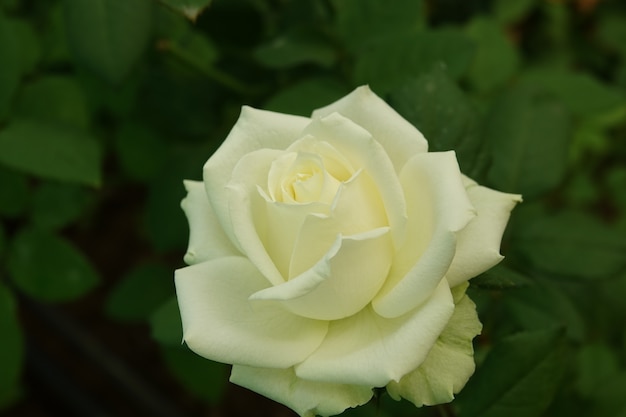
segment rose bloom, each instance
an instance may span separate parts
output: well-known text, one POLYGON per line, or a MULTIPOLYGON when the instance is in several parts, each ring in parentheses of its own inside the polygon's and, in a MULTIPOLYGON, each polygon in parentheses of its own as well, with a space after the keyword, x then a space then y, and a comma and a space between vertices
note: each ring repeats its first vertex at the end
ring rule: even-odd
POLYGON ((461 173, 454 152, 427 152, 427 142, 421 133, 366 87, 362 87, 307 118, 244 107, 229 136, 204 166, 204 182, 184 181, 188 194, 181 204, 190 222, 190 239, 185 261, 189 266, 176 271, 176 286, 185 342, 196 353, 212 360, 233 364, 231 381, 287 405, 302 416, 333 415, 371 400, 374 387, 384 387, 394 399, 406 398, 417 406, 450 402, 474 371, 472 339, 482 330, 473 302, 465 295, 468 280, 500 262, 499 246, 511 210, 522 198, 483 187, 461 173))

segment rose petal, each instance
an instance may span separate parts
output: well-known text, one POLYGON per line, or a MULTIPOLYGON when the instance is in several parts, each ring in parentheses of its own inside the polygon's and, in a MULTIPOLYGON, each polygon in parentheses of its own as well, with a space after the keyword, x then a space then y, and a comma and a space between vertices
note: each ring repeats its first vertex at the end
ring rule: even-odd
POLYGON ((394 165, 396 172, 400 172, 406 162, 415 154, 427 152, 428 144, 423 135, 412 125, 401 116, 384 101, 369 89, 367 85, 358 88, 350 94, 330 105, 319 109, 313 112, 313 118, 322 118, 336 112, 341 114, 370 132, 376 141, 382 145, 394 165))
POLYGON ((232 370, 230 381, 236 384, 252 390, 285 405, 304 417, 327 416, 341 414, 345 409, 355 407, 366 403, 373 397, 372 387, 309 381, 298 378, 295 374, 293 368, 283 369, 276 369, 258 368, 235 365, 232 370))
POLYGON ((378 314, 390 318, 399 316, 416 307, 427 299, 445 276, 454 256, 456 248, 455 232, 465 227, 475 215, 475 210, 470 201, 463 185, 462 178, 454 152, 437 152, 416 155, 406 164, 400 175, 400 180, 404 190, 409 214, 406 242, 397 254, 388 278, 380 292, 373 301, 373 307, 378 314))
POLYGON ((392 258, 391 245, 388 228, 380 228, 362 234, 344 237, 339 236, 326 255, 309 270, 283 284, 262 290, 252 295, 251 299, 277 300, 293 313, 302 316, 322 320, 337 320, 355 314, 366 306, 382 285, 387 275, 392 258))
POLYGON ((240 364, 252 366, 286 368, 302 361, 321 343, 327 331, 327 322, 306 319, 292 314, 274 302, 252 302, 248 300, 250 295, 266 287, 268 283, 255 267, 244 257, 227 257, 212 260, 177 270, 175 280, 183 327, 184 340, 192 350, 202 356, 219 362, 240 364))
POLYGON ((477 216, 463 229, 457 233, 457 251, 446 276, 451 286, 455 286, 472 278, 489 269, 501 261, 503 257, 500 253, 500 243, 511 212, 515 205, 522 201, 522 196, 515 194, 507 194, 481 186, 465 176, 464 181, 469 197, 477 211, 477 216))
POLYGON ((186 197, 182 200, 181 205, 188 219, 190 232, 189 243, 187 251, 183 260, 189 265, 220 257, 240 255, 238 251, 232 244, 224 232, 217 219, 209 202, 203 182, 185 180, 184 185, 188 193, 186 197))
MULTIPOLYGON (((247 154, 241 158, 238 164, 234 167, 231 180, 227 186, 229 201, 230 219, 233 236, 240 249, 269 281, 275 285, 283 283, 285 279, 268 253, 264 243, 268 241, 268 234, 272 232, 268 229, 266 200, 258 191, 259 184, 265 184, 271 164, 283 151, 267 149, 261 149, 247 154)), ((284 227, 291 227, 287 223, 284 227)))
POLYGON ((429 353, 425 361, 415 370, 406 375, 398 382, 392 381, 387 386, 387 391, 393 399, 399 400, 401 396, 407 399, 418 407, 425 405, 432 405, 450 402, 454 397, 464 386, 475 369, 472 340, 481 331, 482 327, 477 315, 475 305, 465 293, 468 284, 456 286, 452 291, 455 301, 455 310, 446 327, 429 353))
MULTIPOLYGON (((307 118, 261 110, 243 106, 238 120, 221 146, 206 163, 203 170, 204 181, 211 204, 220 222, 225 229, 226 234, 234 241, 234 234, 231 228, 231 223, 228 205, 228 193, 224 190, 230 179, 229 175, 243 156, 253 151, 266 148, 284 150, 293 142, 301 136, 301 132, 311 120, 307 118)), ((258 184, 265 184, 268 177, 264 177, 263 182, 258 184)))
POLYGON ((331 322, 327 336, 317 350, 302 363, 295 366, 297 376, 309 380, 380 387, 387 385, 392 380, 399 380, 423 362, 453 313, 454 304, 447 282, 443 281, 429 299, 420 307, 400 317, 387 319, 376 314, 372 308, 367 307, 357 314, 342 320, 331 322))
POLYGON ((322 141, 328 142, 350 161, 351 165, 357 170, 362 169, 371 179, 384 205, 394 244, 398 248, 404 238, 404 226, 406 222, 406 208, 402 191, 392 163, 382 146, 372 138, 371 134, 350 120, 337 113, 333 113, 323 118, 314 120, 305 128, 305 133, 310 135, 322 141))

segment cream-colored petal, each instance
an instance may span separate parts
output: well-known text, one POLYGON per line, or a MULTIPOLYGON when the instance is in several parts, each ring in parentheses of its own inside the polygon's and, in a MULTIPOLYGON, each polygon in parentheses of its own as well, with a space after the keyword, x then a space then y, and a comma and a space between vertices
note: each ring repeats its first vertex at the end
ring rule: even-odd
POLYGON ((398 400, 402 397, 407 399, 419 407, 423 405, 432 405, 450 402, 456 393, 460 392, 475 369, 472 339, 481 332, 482 326, 477 316, 475 305, 465 293, 467 284, 454 287, 455 310, 448 324, 429 353, 425 361, 415 370, 407 374, 398 382, 393 381, 387 385, 387 391, 394 399, 398 400))
POLYGON ((259 187, 266 184, 268 172, 271 166, 271 162, 281 155, 283 151, 267 149, 262 149, 246 154, 233 169, 232 178, 227 187, 229 202, 229 215, 234 241, 238 245, 239 249, 258 269, 272 284, 277 285, 283 283, 285 279, 270 256, 264 243, 268 241, 268 235, 273 232, 268 228, 267 201, 259 191, 259 187))
POLYGON ((427 152, 428 144, 423 135, 413 126, 366 86, 362 86, 336 102, 313 112, 313 118, 321 118, 336 112, 341 114, 364 128, 371 133, 375 140, 381 144, 389 156, 397 172, 401 170, 410 157, 418 153, 427 152))
POLYGON ((451 286, 455 286, 470 279, 491 268, 501 261, 503 257, 500 253, 500 243, 511 212, 517 203, 522 201, 521 195, 504 193, 477 184, 465 176, 464 181, 469 197, 477 211, 477 216, 463 229, 457 233, 457 250, 449 270, 446 276, 451 286))
POLYGON ((400 180, 404 190, 409 214, 406 240, 396 257, 389 277, 380 292, 373 301, 373 306, 377 313, 385 317, 397 317, 416 307, 427 299, 444 277, 450 266, 456 250, 456 241, 455 232, 464 228, 475 215, 475 210, 466 192, 454 151, 417 154, 406 165, 400 175, 400 180))
POLYGON ((300 137, 303 129, 311 120, 307 118, 261 110, 244 106, 236 123, 221 146, 209 159, 204 166, 203 177, 211 205, 229 237, 234 241, 234 233, 230 227, 232 223, 230 219, 228 194, 225 189, 230 179, 230 174, 243 156, 253 151, 261 149, 273 149, 284 150, 293 142, 300 137))
POLYGON ((396 247, 400 246, 404 238, 404 229, 406 221, 406 207, 402 190, 392 163, 384 149, 372 136, 369 132, 345 117, 336 112, 322 118, 313 120, 305 129, 305 133, 312 136, 321 141, 328 142, 346 158, 355 170, 363 170, 371 179, 373 184, 372 191, 379 194, 387 216, 388 224, 391 228, 392 239, 396 247))
POLYGON ((295 314, 319 320, 336 320, 353 315, 365 307, 380 288, 386 278, 392 258, 391 245, 388 228, 380 228, 362 234, 344 237, 339 236, 328 252, 313 267, 283 284, 265 289, 253 295, 252 299, 277 300, 295 314))
POLYGON ((286 368, 302 361, 317 348, 325 336, 328 324, 322 321, 312 320, 293 315, 276 303, 263 301, 249 301, 250 295, 266 287, 268 283, 255 267, 244 257, 227 257, 216 259, 177 270, 175 280, 183 327, 183 339, 194 352, 211 360, 227 363, 266 367, 286 368))
POLYGON ((184 185, 187 191, 187 196, 181 201, 181 206, 187 217, 189 224, 190 234, 188 248, 183 260, 189 265, 220 257, 240 255, 239 251, 233 246, 217 219, 209 202, 203 182, 185 180, 184 185))
POLYGON ((444 280, 428 300, 419 307, 403 316, 388 320, 378 315, 368 306, 356 315, 330 323, 328 333, 323 342, 316 351, 303 362, 295 367, 296 375, 304 379, 337 383, 382 387, 394 380, 398 381, 409 372, 413 370, 423 362, 453 313, 454 305, 449 286, 444 280))
POLYGON ((230 381, 244 387, 261 394, 290 408, 303 417, 328 416, 340 414, 348 408, 352 408, 367 403, 373 396, 372 387, 309 381, 298 378, 295 374, 293 368, 281 369, 258 368, 235 365, 232 370, 230 381))

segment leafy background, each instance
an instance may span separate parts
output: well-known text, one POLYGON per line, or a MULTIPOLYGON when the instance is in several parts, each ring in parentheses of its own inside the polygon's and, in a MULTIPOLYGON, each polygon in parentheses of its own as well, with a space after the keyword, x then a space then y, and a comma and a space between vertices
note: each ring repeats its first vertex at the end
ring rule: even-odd
POLYGON ((381 394, 370 405, 345 412, 349 416, 521 417, 591 415, 599 417, 626 416, 626 167, 626 3, 619 0, 213 0, 76 0, 0 0, 0 407, 5 416, 136 415, 293 416, 288 409, 227 383, 228 367, 195 357, 182 345, 171 271, 181 266, 189 230, 178 203, 184 194, 182 178, 199 179, 201 166, 228 133, 242 104, 305 115, 366 82, 427 136, 432 150, 455 149, 464 172, 492 188, 524 194, 525 202, 516 209, 502 244, 506 262, 472 281, 471 293, 485 327, 476 343, 477 372, 453 404, 419 409, 381 394))

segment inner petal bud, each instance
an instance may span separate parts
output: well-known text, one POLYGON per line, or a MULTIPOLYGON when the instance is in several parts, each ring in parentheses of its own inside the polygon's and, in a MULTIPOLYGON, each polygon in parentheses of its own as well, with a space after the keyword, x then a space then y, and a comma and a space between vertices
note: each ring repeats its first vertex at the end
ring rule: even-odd
POLYGON ((268 189, 270 196, 273 201, 286 203, 303 204, 314 202, 331 203, 341 183, 328 173, 321 158, 317 155, 305 152, 288 152, 276 159, 271 165, 268 177, 268 189))

